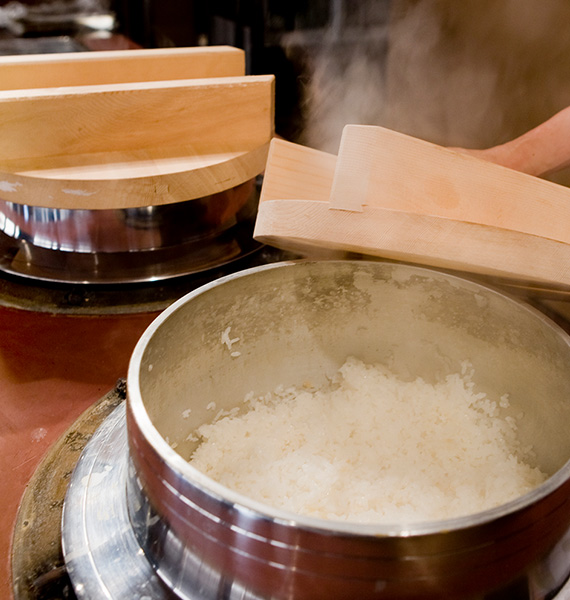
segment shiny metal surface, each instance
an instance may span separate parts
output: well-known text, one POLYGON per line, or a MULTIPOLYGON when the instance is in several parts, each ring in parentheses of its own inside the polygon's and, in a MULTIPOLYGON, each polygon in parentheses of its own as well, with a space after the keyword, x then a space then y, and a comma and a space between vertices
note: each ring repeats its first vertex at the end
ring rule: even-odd
POLYGON ((541 313, 492 289, 429 269, 375 262, 300 262, 256 268, 218 280, 180 299, 157 318, 138 342, 129 368, 127 418, 129 447, 136 474, 127 481, 131 506, 147 506, 144 518, 130 510, 137 540, 162 579, 191 595, 195 589, 225 589, 223 598, 428 598, 469 599, 496 598, 545 600, 561 589, 570 572, 570 462, 570 337, 541 313), (533 444, 538 464, 553 475, 534 491, 495 509, 452 520, 411 524, 363 525, 320 520, 276 510, 229 490, 193 469, 185 459, 194 447, 186 436, 211 416, 206 405, 215 401, 217 410, 238 406, 246 393, 273 390, 278 383, 299 384, 308 379, 317 385, 338 368, 349 354, 367 361, 389 362, 403 373, 432 380, 458 370, 465 359, 473 364, 477 388, 492 394, 510 393, 512 414, 526 413, 518 428, 522 444, 533 444), (220 342, 227 327, 238 341, 230 350, 220 342))
POLYGON ((161 311, 188 292, 227 274, 264 264, 300 258, 267 246, 263 246, 251 252, 245 252, 233 261, 190 275, 156 281, 105 286, 55 284, 8 276, 0 276, 0 306, 39 313, 85 315, 107 315, 148 313, 161 311))
POLYGON ((128 516, 125 495, 125 484, 129 461, 125 421, 125 405, 121 404, 105 421, 87 445, 73 473, 64 504, 62 528, 62 544, 66 567, 78 600, 122 599, 143 600, 167 600, 175 597, 161 582, 146 559, 133 533, 128 516))
POLYGON ((104 283, 152 281, 194 273, 232 260, 261 246, 251 238, 258 200, 258 189, 252 180, 228 190, 206 197, 169 205, 110 210, 56 209, 18 204, 0 199, 0 270, 13 275, 51 282, 104 283))
MULTIPOLYGON (((66 551, 66 566, 72 569, 74 588, 78 588, 78 598, 95 599, 106 597, 112 600, 132 599, 148 597, 154 600, 170 600, 175 597, 171 590, 156 581, 156 576, 137 543, 133 542, 134 534, 128 531, 131 526, 127 514, 128 507, 125 483, 129 466, 125 409, 123 403, 107 417, 85 448, 83 458, 77 465, 72 478, 73 485, 69 488, 64 507, 63 537, 66 551), (101 479, 93 474, 104 473, 105 493, 101 493, 101 479), (95 551, 94 543, 107 549, 108 553, 95 551), (137 590, 144 590, 143 595, 137 595, 137 590), (116 532, 124 532, 119 540, 116 532), (102 521, 100 515, 109 516, 102 521)), ((139 525, 148 519, 158 534, 158 539, 162 537, 161 530, 168 536, 168 529, 162 520, 156 518, 143 494, 143 503, 135 508, 135 520, 139 525)), ((210 572, 210 581, 193 600, 221 598, 223 578, 210 572)), ((567 554, 570 541, 566 538, 559 543, 557 552, 552 559, 554 571, 559 571, 567 565, 567 554)), ((180 571, 180 578, 196 575, 196 568, 189 557, 180 557, 179 562, 188 561, 180 571)), ((552 600, 570 600, 570 581, 569 581, 552 600)), ((131 481, 137 482, 132 470, 129 475, 131 481)), ((128 500, 131 505, 136 501, 132 495, 128 500)))

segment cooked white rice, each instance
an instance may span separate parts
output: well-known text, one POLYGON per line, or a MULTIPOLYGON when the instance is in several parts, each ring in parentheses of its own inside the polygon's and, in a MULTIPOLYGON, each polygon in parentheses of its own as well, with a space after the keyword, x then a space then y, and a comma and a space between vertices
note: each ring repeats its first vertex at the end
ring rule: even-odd
POLYGON ((502 504, 536 487, 547 476, 524 462, 525 453, 516 440, 516 419, 499 417, 500 410, 508 406, 507 395, 496 402, 475 391, 468 372, 451 375, 435 386, 420 379, 405 383, 380 365, 367 365, 351 357, 341 368, 330 389, 279 389, 263 397, 246 399, 247 410, 219 416, 214 423, 201 426, 197 432, 201 443, 189 461, 198 469, 220 483, 257 501, 300 514, 335 520, 372 523, 412 522, 444 519, 473 513, 502 504))

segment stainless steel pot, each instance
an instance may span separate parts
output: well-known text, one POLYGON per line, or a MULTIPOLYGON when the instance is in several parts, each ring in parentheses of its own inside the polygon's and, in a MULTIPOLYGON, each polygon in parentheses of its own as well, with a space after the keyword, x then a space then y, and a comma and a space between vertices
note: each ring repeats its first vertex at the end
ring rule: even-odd
POLYGON ((261 267, 223 278, 182 298, 157 318, 140 339, 129 366, 127 418, 131 465, 127 485, 127 502, 135 536, 160 577, 182 598, 270 598, 274 599, 401 598, 548 598, 560 588, 570 572, 570 337, 536 310, 497 291, 460 278, 427 269, 379 262, 302 261, 261 267), (247 392, 272 391, 279 383, 300 384, 308 378, 317 383, 336 371, 349 354, 368 362, 390 362, 405 376, 421 376, 431 381, 459 370, 462 360, 472 361, 476 386, 495 398, 508 391, 513 415, 525 413, 518 427, 522 443, 534 445, 537 464, 552 476, 530 493, 499 507, 463 518, 413 524, 367 525, 325 521, 276 510, 227 489, 191 467, 185 460, 194 447, 186 436, 213 415, 209 403, 226 410, 240 403, 247 392), (229 327, 233 345, 222 344, 222 335, 229 327))
POLYGON ((65 209, 17 204, 0 199, 0 271, 28 279, 62 283, 116 284, 162 280, 198 272, 229 262, 260 247, 251 236, 258 205, 258 190, 253 179, 236 186, 209 196, 171 204, 119 209, 65 209))

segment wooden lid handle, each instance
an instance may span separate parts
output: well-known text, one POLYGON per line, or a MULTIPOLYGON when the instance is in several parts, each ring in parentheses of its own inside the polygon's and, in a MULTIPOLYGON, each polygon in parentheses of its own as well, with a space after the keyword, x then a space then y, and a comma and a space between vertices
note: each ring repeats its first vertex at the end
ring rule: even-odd
POLYGON ((338 157, 278 140, 272 141, 264 179, 260 205, 254 233, 256 239, 287 249, 324 248, 353 252, 520 281, 527 281, 570 291, 570 189, 382 128, 348 125, 344 132, 338 157))

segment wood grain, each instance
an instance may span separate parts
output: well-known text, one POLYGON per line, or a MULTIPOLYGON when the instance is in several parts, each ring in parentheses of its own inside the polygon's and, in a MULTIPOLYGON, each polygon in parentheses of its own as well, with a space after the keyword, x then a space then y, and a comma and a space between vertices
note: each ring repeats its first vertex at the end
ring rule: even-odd
POLYGON ((230 188, 260 173, 264 167, 269 141, 273 135, 274 111, 274 76, 244 76, 80 86, 23 90, 0 91, 0 194, 3 199, 19 203, 62 208, 112 208, 161 204, 192 199, 230 188))
POLYGON ((260 201, 297 198, 301 199, 328 202, 331 191, 337 156, 280 139, 272 139, 270 146, 264 176, 260 201))
POLYGON ((169 159, 147 157, 135 160, 138 155, 122 154, 122 161, 103 166, 96 164, 91 172, 82 172, 80 167, 57 172, 58 178, 49 178, 53 173, 51 169, 36 176, 14 173, 0 172, 0 197, 5 200, 28 205, 56 208, 83 209, 115 209, 167 204, 205 197, 236 186, 255 177, 262 172, 266 163, 268 143, 248 151, 192 156, 193 149, 180 149, 180 156, 169 159))
POLYGON ((0 90, 7 90, 120 83, 182 79, 241 76, 245 75, 245 55, 243 50, 226 46, 146 49, 8 56, 0 56, 0 90))
POLYGON ((365 207, 361 213, 331 209, 324 201, 284 200, 270 200, 260 205, 254 235, 257 240, 280 248, 299 251, 325 248, 411 262, 435 267, 549 284, 570 286, 570 246, 563 243, 512 231, 460 221, 375 207, 365 207))
POLYGON ((562 186, 381 127, 349 125, 344 130, 340 146, 331 195, 331 206, 348 210, 360 210, 364 206, 372 206, 423 215, 440 217, 521 232, 570 244, 570 190, 562 186))
POLYGON ((217 147, 222 151, 237 148, 248 149, 269 141, 272 133, 272 124, 269 118, 273 107, 272 93, 273 76, 238 77, 149 82, 9 91, 0 92, 0 161, 32 157, 71 156, 100 152, 126 151, 163 146, 182 146, 187 145, 217 147))
POLYGON ((397 147, 401 134, 380 135, 390 145, 377 148, 379 132, 372 128, 365 131, 367 139, 359 135, 357 149, 348 153, 351 160, 343 162, 342 146, 338 157, 278 140, 272 141, 266 168, 254 236, 257 240, 286 250, 350 252, 507 279, 520 284, 537 284, 566 291, 570 290, 570 245, 567 241, 570 220, 568 190, 547 182, 437 147, 425 151, 424 142, 414 140, 410 151, 409 140, 403 140, 403 149, 397 147), (527 208, 524 216, 509 214, 527 208), (398 156, 403 164, 394 164, 398 156))

